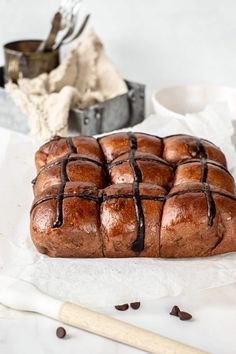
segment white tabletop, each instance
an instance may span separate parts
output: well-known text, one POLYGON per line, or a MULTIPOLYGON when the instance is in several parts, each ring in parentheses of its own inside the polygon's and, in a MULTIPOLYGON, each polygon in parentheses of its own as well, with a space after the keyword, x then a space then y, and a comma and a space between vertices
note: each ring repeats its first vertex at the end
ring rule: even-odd
MULTIPOLYGON (((136 311, 130 309, 122 313, 110 307, 105 308, 106 313, 119 319, 156 332, 160 334, 196 347, 215 354, 232 354, 236 353, 236 338, 235 334, 236 324, 236 283, 234 284, 209 290, 188 294, 177 297, 166 297, 152 303, 148 302, 143 302, 140 309, 136 311), (175 317, 168 315, 173 305, 177 305, 183 310, 191 313, 194 318, 190 321, 184 322, 175 317)), ((5 318, 0 319, 0 354, 26 354, 30 353, 37 354, 58 354, 62 353, 103 354, 120 353, 124 354, 141 353, 140 351, 96 336, 65 325, 68 335, 65 339, 58 339, 55 333, 56 329, 60 324, 56 321, 37 315, 29 315, 16 318, 5 318)), ((1 139, 1 150, 6 146, 3 139, 1 139)))
MULTIPOLYGON (((152 304, 148 303, 142 303, 140 309, 135 311, 130 309, 122 313, 112 309, 107 309, 106 313, 117 318, 156 332, 158 333, 202 349, 210 353, 219 354, 231 354, 236 353, 236 338, 235 334, 236 322, 236 284, 221 287, 221 288, 206 290, 199 293, 176 297, 170 297, 161 299, 152 304), (169 312, 175 303, 183 310, 190 312, 194 318, 190 321, 181 321, 176 317, 169 315, 169 312)), ((76 353, 91 354, 109 354, 113 353, 120 354, 134 354, 142 353, 141 351, 128 347, 65 325, 68 336, 64 339, 57 338, 55 333, 56 329, 60 324, 56 321, 37 315, 29 315, 21 318, 13 319, 0 319, 0 354, 27 354, 29 353, 40 354, 48 353, 53 354, 76 353)))

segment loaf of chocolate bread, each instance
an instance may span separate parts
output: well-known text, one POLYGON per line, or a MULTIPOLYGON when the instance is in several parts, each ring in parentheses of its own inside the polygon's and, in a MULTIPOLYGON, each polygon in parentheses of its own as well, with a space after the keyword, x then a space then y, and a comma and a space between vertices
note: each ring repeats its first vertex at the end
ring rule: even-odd
POLYGON ((235 182, 228 170, 224 154, 212 142, 187 135, 174 135, 163 138, 143 133, 122 132, 105 136, 98 139, 91 137, 56 137, 42 146, 36 153, 35 160, 38 175, 33 181, 35 197, 31 211, 31 238, 39 251, 53 257, 184 257, 207 256, 236 251, 236 209, 235 182))

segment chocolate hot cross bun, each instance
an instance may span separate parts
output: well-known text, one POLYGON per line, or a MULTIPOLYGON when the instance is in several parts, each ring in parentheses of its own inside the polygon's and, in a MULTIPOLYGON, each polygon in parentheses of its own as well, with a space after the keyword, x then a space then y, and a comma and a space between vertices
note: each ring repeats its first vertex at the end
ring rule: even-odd
POLYGON ((207 256, 236 250, 236 201, 234 180, 228 170, 224 154, 212 142, 187 135, 176 135, 163 138, 143 133, 129 133, 112 134, 98 139, 90 137, 56 138, 43 145, 37 152, 35 158, 38 175, 33 181, 35 197, 31 210, 31 237, 38 250, 50 256, 61 257, 182 257, 207 256))

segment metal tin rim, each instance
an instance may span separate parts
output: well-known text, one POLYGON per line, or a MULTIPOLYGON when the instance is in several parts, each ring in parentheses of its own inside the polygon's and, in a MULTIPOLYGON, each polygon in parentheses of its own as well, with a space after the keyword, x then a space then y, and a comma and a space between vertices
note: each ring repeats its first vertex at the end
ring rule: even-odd
MULTIPOLYGON (((15 45, 21 43, 25 43, 34 42, 39 44, 44 40, 36 39, 30 39, 24 40, 25 39, 16 41, 12 42, 5 43, 3 47, 5 52, 15 55, 20 56, 23 54, 26 56, 31 56, 38 55, 38 53, 29 51, 20 51, 16 49, 9 48, 8 46, 11 45, 15 45)), ((52 54, 53 53, 58 53, 59 51, 59 49, 55 49, 49 52, 44 52, 40 53, 40 56, 47 56, 52 54)))
POLYGON ((80 113, 84 112, 85 109, 92 109, 101 108, 101 106, 106 104, 107 102, 111 102, 117 98, 118 96, 120 97, 124 97, 128 94, 129 90, 128 88, 127 91, 127 92, 117 96, 111 98, 99 103, 97 103, 88 107, 84 109, 76 108, 72 108, 69 110, 75 111, 82 112, 80 113))

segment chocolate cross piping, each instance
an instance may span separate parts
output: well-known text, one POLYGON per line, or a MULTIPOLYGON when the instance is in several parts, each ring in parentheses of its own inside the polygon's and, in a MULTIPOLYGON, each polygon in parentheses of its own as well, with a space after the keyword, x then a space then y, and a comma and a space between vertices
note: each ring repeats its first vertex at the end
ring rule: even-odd
POLYGON ((201 139, 197 139, 197 147, 199 156, 201 163, 201 175, 200 182, 203 183, 204 189, 204 193, 206 197, 207 206, 208 212, 207 210, 208 218, 208 226, 212 226, 213 224, 214 219, 216 215, 216 207, 212 194, 209 184, 205 181, 207 181, 208 172, 207 155, 204 145, 202 143, 201 139))
POLYGON ((132 187, 132 192, 134 204, 137 223, 137 237, 135 241, 133 242, 132 246, 132 250, 135 252, 140 252, 144 249, 145 229, 145 225, 144 214, 142 205, 140 197, 139 187, 139 183, 142 182, 142 174, 140 169, 137 164, 137 162, 135 159, 135 153, 137 149, 137 141, 136 137, 133 133, 129 132, 127 134, 128 136, 130 147, 129 161, 131 168, 133 172, 134 180, 132 187))
POLYGON ((68 153, 62 160, 60 168, 61 182, 60 188, 59 188, 57 197, 56 214, 56 219, 53 224, 52 228, 57 228, 61 226, 63 223, 63 209, 64 191, 66 183, 67 182, 69 181, 67 173, 67 166, 69 159, 70 155, 77 152, 77 150, 73 143, 72 137, 68 137, 66 140, 68 147, 69 151, 68 153))

